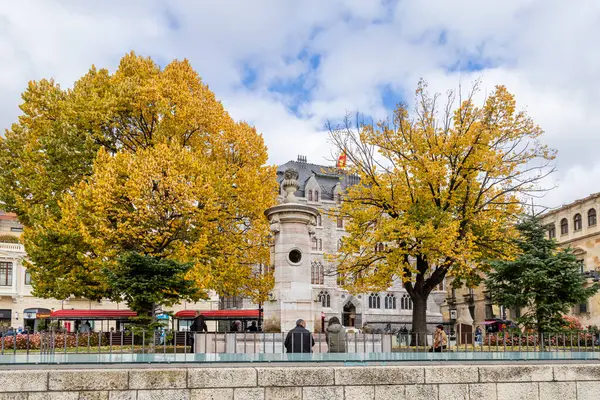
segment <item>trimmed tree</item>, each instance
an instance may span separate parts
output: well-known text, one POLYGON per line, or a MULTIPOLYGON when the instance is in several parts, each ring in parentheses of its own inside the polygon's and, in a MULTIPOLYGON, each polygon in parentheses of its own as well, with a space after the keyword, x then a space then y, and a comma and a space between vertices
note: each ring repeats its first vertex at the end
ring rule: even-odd
POLYGON ((555 240, 547 238, 547 233, 537 217, 527 217, 517 225, 520 236, 513 241, 521 252, 515 260, 497 260, 490 263, 491 270, 485 282, 494 303, 513 309, 522 309, 523 311, 517 322, 529 329, 534 329, 540 334, 561 331, 565 325, 564 315, 575 305, 582 303, 598 292, 600 286, 595 283, 589 286, 581 271, 581 265, 570 248, 560 249, 555 240))

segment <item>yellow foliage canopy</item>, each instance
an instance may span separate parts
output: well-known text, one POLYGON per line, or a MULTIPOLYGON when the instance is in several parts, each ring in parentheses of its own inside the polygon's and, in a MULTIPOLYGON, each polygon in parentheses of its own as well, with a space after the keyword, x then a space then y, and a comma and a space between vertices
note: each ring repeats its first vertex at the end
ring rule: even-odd
POLYGON ((26 227, 24 239, 31 262, 32 277, 37 295, 62 298, 73 294, 98 299, 111 291, 98 276, 101 268, 113 265, 119 254, 128 250, 195 264, 189 275, 201 288, 225 294, 249 294, 260 297, 265 295, 273 278, 256 275, 251 266, 268 262, 268 226, 262 211, 275 202, 276 185, 274 168, 266 166, 267 153, 262 136, 246 123, 234 122, 187 61, 174 61, 161 70, 152 60, 131 54, 125 56, 114 74, 94 67, 69 90, 62 90, 51 81, 32 82, 24 95, 23 114, 1 142, 0 164, 6 168, 0 175, 0 189, 12 193, 3 197, 9 209, 16 211, 26 227))
POLYGON ((548 166, 555 153, 537 141, 542 131, 525 112, 517 111, 514 96, 499 85, 480 108, 472 101, 477 85, 465 101, 454 108, 455 95, 451 92, 440 116, 437 96, 431 97, 427 94, 425 82, 421 82, 416 92, 415 114, 410 118, 407 106, 399 105, 391 122, 359 126, 358 130, 353 130, 347 120, 345 125, 331 130, 331 137, 338 150, 347 154, 350 172, 359 175, 360 184, 349 187, 338 215, 347 219, 346 229, 349 234, 344 240, 340 252, 334 258, 349 290, 360 292, 388 288, 395 279, 401 279, 414 301, 423 301, 448 273, 472 286, 478 285, 485 259, 508 258, 518 252, 511 240, 516 234, 514 224, 527 198, 542 190, 539 181, 553 170, 548 166))

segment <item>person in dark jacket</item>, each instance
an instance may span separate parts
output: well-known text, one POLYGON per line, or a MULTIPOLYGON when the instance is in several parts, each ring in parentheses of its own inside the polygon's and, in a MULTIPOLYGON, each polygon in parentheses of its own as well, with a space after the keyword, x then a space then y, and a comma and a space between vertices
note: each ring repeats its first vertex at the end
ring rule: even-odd
POLYGON ((204 318, 200 313, 199 311, 196 311, 194 321, 190 327, 190 331, 195 332, 206 332, 208 331, 206 322, 205 322, 204 318))
POLYGON ((252 321, 251 326, 249 326, 246 330, 249 332, 258 332, 258 327, 256 321, 252 321))
POLYGON ((196 311, 194 321, 190 327, 189 340, 192 352, 196 352, 195 345, 195 334, 193 333, 200 332, 208 332, 206 321, 205 323, 204 316, 200 315, 200 311, 196 311))
POLYGON ((296 320, 296 327, 288 332, 285 341, 285 347, 287 353, 311 353, 313 347, 315 343, 311 333, 306 329, 306 323, 303 319, 296 320))
POLYGON ((329 321, 326 330, 326 339, 328 347, 330 353, 345 353, 346 351, 345 330, 337 317, 332 317, 329 321))

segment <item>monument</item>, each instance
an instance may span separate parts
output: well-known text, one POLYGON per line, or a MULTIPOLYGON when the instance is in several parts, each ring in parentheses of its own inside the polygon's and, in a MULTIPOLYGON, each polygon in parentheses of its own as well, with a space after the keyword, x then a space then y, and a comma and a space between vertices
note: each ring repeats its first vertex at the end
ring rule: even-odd
POLYGON ((319 214, 318 208, 299 203, 295 193, 299 187, 298 178, 299 174, 294 168, 286 169, 282 185, 285 193, 283 203, 265 210, 265 215, 270 223, 270 229, 274 237, 271 253, 271 265, 274 269, 275 286, 272 292, 272 299, 264 304, 264 320, 267 325, 279 325, 281 331, 288 331, 294 328, 296 319, 304 319, 310 332, 314 330, 315 323, 318 319, 311 282, 311 239, 315 232, 316 219, 319 214))

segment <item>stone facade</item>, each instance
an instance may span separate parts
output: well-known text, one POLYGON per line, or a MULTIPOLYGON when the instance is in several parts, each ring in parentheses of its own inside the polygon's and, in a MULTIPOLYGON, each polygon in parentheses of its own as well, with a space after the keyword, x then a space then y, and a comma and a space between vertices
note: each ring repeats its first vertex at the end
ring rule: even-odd
POLYGON ((315 311, 310 275, 305 272, 311 269, 311 240, 315 235, 315 226, 320 215, 318 210, 312 206, 299 203, 294 194, 299 187, 297 171, 291 169, 286 171, 286 175, 283 186, 285 193, 282 204, 272 207, 265 211, 265 215, 269 220, 273 243, 271 247, 271 264, 274 269, 274 275, 275 285, 271 293, 271 300, 264 305, 264 318, 274 327, 278 326, 282 331, 288 331, 294 328, 298 319, 305 320, 307 329, 314 330, 320 317, 315 311))
POLYGON ((148 367, 140 369, 60 369, 53 367, 43 370, 0 370, 0 399, 92 399, 115 400, 166 399, 189 400, 199 399, 226 400, 249 399, 272 400, 310 400, 314 399, 361 400, 391 399, 430 400, 483 400, 508 400, 521 399, 542 400, 555 399, 597 400, 600 389, 600 366, 591 364, 547 365, 520 364, 516 365, 478 365, 418 366, 371 366, 349 367, 322 366, 244 367, 182 368, 148 367))
MULTIPOLYGON (((52 311, 63 309, 126 309, 127 305, 112 302, 105 300, 98 302, 85 299, 69 299, 63 300, 35 298, 31 293, 32 287, 23 261, 26 257, 26 253, 22 244, 17 244, 0 242, 0 332, 6 331, 9 327, 18 328, 28 327, 35 330, 43 329, 44 325, 38 314, 47 314, 52 311)), ((0 213, 0 235, 10 235, 18 238, 23 229, 14 214, 0 213)), ((194 303, 183 303, 170 308, 175 312, 185 309, 196 309, 203 310, 218 309, 218 296, 212 295, 213 300, 194 303)), ((96 321, 93 326, 95 330, 108 331, 111 327, 115 327, 115 321, 96 321)), ((215 329, 214 322, 209 322, 209 329, 215 329)), ((74 330, 74 323, 70 323, 70 331, 74 330)))
MULTIPOLYGON (((389 322, 395 330, 404 327, 411 328, 412 312, 412 303, 401 282, 397 281, 386 291, 353 295, 338 286, 335 267, 326 260, 326 255, 337 253, 341 239, 345 236, 344 223, 332 217, 332 210, 339 206, 340 196, 347 187, 357 182, 357 178, 343 174, 336 168, 308 163, 304 157, 299 157, 299 161, 291 161, 280 166, 277 173, 281 189, 279 201, 283 201, 285 191, 283 187, 284 174, 287 169, 292 168, 298 172, 299 187, 295 193, 299 204, 315 207, 320 213, 315 225, 311 248, 311 269, 304 272, 311 276, 312 288, 312 299, 315 303, 317 313, 321 315, 324 321, 336 315, 344 326, 360 328, 366 323, 376 329, 384 329, 389 322)), ((427 315, 431 331, 434 325, 442 321, 440 306, 446 297, 443 284, 438 291, 434 291, 429 299, 427 315)), ((247 304, 249 309, 255 305, 247 304)))
POLYGON ((484 322, 487 320, 497 318, 515 319, 517 316, 515 312, 493 304, 483 284, 475 288, 462 287, 458 289, 451 288, 452 278, 448 278, 447 285, 446 300, 441 307, 444 320, 456 324, 466 320, 475 327, 480 326, 483 330, 485 327, 484 322))
MULTIPOLYGON (((300 294, 290 288, 284 296, 301 298, 304 303, 305 319, 315 321, 310 330, 321 331, 323 322, 336 315, 346 327, 360 328, 367 323, 375 329, 383 329, 389 323, 395 330, 404 327, 411 329, 412 303, 401 282, 397 281, 386 291, 353 295, 338 286, 335 267, 326 261, 326 254, 334 254, 338 249, 338 243, 346 234, 343 221, 338 221, 330 217, 332 210, 338 207, 338 197, 348 186, 357 182, 356 178, 340 173, 339 169, 308 163, 303 160, 289 162, 278 167, 278 182, 283 183, 285 169, 292 168, 297 169, 299 186, 294 194, 299 205, 314 208, 321 214, 311 224, 311 242, 306 252, 311 263, 302 265, 303 278, 310 277, 309 294, 300 294)), ((37 329, 36 312, 44 314, 57 309, 124 309, 126 305, 107 301, 95 302, 84 299, 70 299, 64 300, 42 299, 31 296, 31 285, 26 284, 26 271, 22 264, 25 253, 22 245, 0 243, 0 261, 10 262, 14 270, 10 286, 3 286, 0 278, 0 317, 8 316, 4 320, 0 318, 0 329, 23 327, 27 325, 37 329), (30 317, 27 322, 23 320, 24 316, 30 317)), ((442 284, 439 290, 433 292, 429 299, 427 315, 430 329, 436 324, 442 322, 440 307, 446 296, 442 284)), ((0 218, 0 234, 20 235, 22 228, 14 215, 2 214, 0 218)), ((185 309, 205 310, 219 309, 219 298, 214 294, 211 301, 195 303, 183 303, 169 309, 175 312, 185 309)), ((115 322, 103 322, 97 321, 93 328, 105 330, 115 326, 115 322)), ((259 307, 244 299, 240 304, 236 302, 234 307, 252 309, 259 307)), ((298 238, 286 237, 284 246, 289 246, 298 238)), ((282 184, 279 201, 283 203, 284 193, 282 184)), ((286 319, 295 320, 300 314, 294 313, 286 319)), ((210 331, 216 328, 215 322, 208 322, 210 331)), ((267 302, 263 307, 267 310, 274 305, 267 302)), ((278 294, 273 296, 273 304, 279 300, 278 294)))
MULTIPOLYGON (((541 216, 541 222, 548 228, 548 237, 555 239, 560 246, 564 248, 571 247, 581 263, 581 271, 590 278, 590 282, 599 280, 600 258, 600 229, 598 225, 598 214, 600 210, 600 192, 546 213, 541 216)), ((450 309, 458 310, 456 316, 460 317, 461 312, 471 312, 475 326, 480 325, 487 319, 500 318, 515 320, 520 316, 520 310, 509 310, 492 304, 485 290, 485 285, 472 289, 466 288, 452 289, 449 281, 447 287, 447 301, 443 304, 442 309, 445 320, 454 321, 450 313, 450 309)), ((584 326, 591 325, 600 325, 600 294, 596 294, 587 303, 575 306, 570 313, 580 319, 584 326)))
MULTIPOLYGON (((600 213, 600 192, 546 213, 542 216, 542 222, 548 229, 549 237, 555 238, 558 244, 565 248, 569 247, 573 249, 575 254, 582 264, 582 272, 587 274, 591 281, 600 279, 598 272, 600 268, 600 229, 598 223, 598 213, 600 213)), ((584 326, 591 325, 600 325, 600 293, 584 303, 573 308, 572 314, 581 320, 584 326)))

